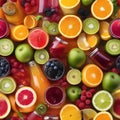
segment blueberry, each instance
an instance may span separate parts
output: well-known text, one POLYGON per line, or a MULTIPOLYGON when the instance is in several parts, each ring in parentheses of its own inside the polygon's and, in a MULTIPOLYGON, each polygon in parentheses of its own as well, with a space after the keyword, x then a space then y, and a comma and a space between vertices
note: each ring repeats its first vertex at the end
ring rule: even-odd
POLYGON ((49 7, 47 7, 44 11, 45 16, 49 17, 53 15, 56 11, 56 10, 49 7))
POLYGON ((22 0, 21 4, 24 8, 26 1, 26 0, 22 0))

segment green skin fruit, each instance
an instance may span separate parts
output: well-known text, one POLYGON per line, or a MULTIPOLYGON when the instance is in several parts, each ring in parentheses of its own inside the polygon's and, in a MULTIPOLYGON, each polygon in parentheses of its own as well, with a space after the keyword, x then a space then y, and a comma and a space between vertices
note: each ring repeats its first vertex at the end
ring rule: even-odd
POLYGON ((103 89, 108 91, 111 92, 116 91, 114 90, 118 89, 119 86, 120 88, 120 76, 116 73, 112 72, 109 72, 105 73, 105 74, 103 78, 102 85, 102 87, 103 89))
POLYGON ((86 56, 83 50, 82 50, 78 48, 74 48, 70 50, 68 54, 68 63, 71 67, 75 68, 79 68, 83 66, 85 64, 86 60, 86 56))
POLYGON ((96 1, 94 0, 81 0, 82 4, 85 6, 87 6, 93 3, 93 1, 96 1))
POLYGON ((71 86, 67 88, 66 93, 69 100, 73 102, 75 101, 80 97, 81 91, 80 87, 76 86, 71 86))

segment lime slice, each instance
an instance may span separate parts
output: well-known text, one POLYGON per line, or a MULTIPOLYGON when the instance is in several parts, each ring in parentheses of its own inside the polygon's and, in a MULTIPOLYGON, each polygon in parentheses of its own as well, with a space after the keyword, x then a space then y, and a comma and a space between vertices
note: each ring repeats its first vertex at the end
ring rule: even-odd
POLYGON ((110 109, 112 107, 113 103, 113 99, 112 95, 108 92, 104 90, 102 90, 98 92, 93 96, 92 101, 92 103, 95 109, 99 111, 106 111, 110 109))
POLYGON ((8 55, 12 54, 12 53, 14 49, 14 45, 12 41, 12 40, 5 38, 4 38, 0 40, 0 55, 4 56, 8 56, 8 55))
POLYGON ((4 77, 0 79, 0 91, 5 94, 9 94, 14 92, 16 88, 16 84, 15 80, 11 77, 4 77))
POLYGON ((76 69, 72 69, 68 71, 67 75, 67 79, 68 83, 70 83, 72 85, 76 85, 80 83, 81 81, 81 74, 80 70, 76 69))

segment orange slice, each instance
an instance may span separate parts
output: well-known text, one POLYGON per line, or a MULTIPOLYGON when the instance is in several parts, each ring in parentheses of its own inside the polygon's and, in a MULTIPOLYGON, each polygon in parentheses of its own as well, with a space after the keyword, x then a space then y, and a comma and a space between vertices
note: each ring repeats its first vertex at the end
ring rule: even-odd
POLYGON ((114 7, 113 9, 113 4, 111 0, 103 0, 105 1, 101 0, 95 0, 91 6, 91 12, 94 17, 99 20, 104 20, 108 18, 112 15, 113 11, 114 7))
POLYGON ((27 15, 24 19, 24 25, 29 29, 31 29, 37 26, 37 21, 35 16, 33 15, 27 15))
POLYGON ((113 119, 112 115, 108 112, 104 112, 106 111, 97 113, 93 120, 113 120, 113 119))
POLYGON ((11 38, 15 41, 20 42, 24 40, 28 37, 29 32, 27 27, 24 25, 16 25, 18 26, 14 26, 11 30, 11 38))
POLYGON ((82 120, 82 117, 81 112, 78 107, 73 104, 67 104, 65 105, 64 105, 60 111, 60 120, 82 120))
POLYGON ((109 26, 110 26, 109 22, 105 21, 101 21, 100 24, 100 31, 99 29, 100 36, 102 39, 103 40, 109 40, 111 37, 109 30, 109 26))
POLYGON ((86 86, 91 87, 95 87, 99 85, 102 81, 103 76, 103 72, 97 65, 93 64, 88 64, 83 68, 82 73, 82 81, 86 86))
POLYGON ((81 33, 82 27, 82 22, 80 18, 75 15, 64 15, 66 16, 62 17, 60 21, 59 20, 58 28, 60 32, 64 37, 69 38, 75 38, 81 33))

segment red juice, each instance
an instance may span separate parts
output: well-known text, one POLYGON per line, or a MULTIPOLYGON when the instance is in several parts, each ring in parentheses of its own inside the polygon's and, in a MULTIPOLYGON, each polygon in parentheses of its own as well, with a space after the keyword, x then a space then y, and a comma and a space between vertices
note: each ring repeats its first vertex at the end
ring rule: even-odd
POLYGON ((64 54, 64 51, 68 43, 69 42, 64 41, 61 39, 57 37, 56 36, 53 42, 52 41, 50 48, 49 47, 50 55, 53 57, 61 58, 64 54))
POLYGON ((7 23, 8 22, 0 18, 0 38, 7 37, 9 34, 9 27, 7 23))
POLYGON ((120 38, 120 19, 118 18, 114 20, 113 20, 110 25, 110 32, 112 36, 116 38, 120 38))
POLYGON ((107 54, 105 53, 101 50, 97 48, 95 49, 91 52, 89 56, 94 63, 96 64, 102 69, 106 71, 110 69, 114 64, 114 62, 112 58, 107 54))
POLYGON ((64 104, 65 100, 65 93, 63 89, 57 86, 53 86, 49 87, 46 91, 45 96, 46 103, 52 108, 59 108, 64 104))

